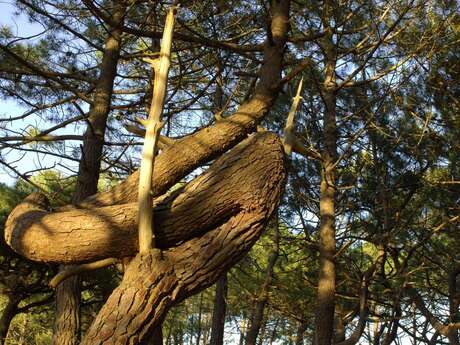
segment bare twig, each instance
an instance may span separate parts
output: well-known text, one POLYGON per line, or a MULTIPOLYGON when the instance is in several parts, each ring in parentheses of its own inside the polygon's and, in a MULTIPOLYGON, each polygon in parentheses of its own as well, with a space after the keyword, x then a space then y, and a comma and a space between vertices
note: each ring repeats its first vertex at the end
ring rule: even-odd
POLYGON ((116 264, 120 261, 115 258, 109 258, 89 263, 75 266, 69 266, 65 269, 61 271, 48 283, 51 288, 56 288, 61 282, 70 277, 76 275, 80 274, 84 272, 94 270, 116 264))

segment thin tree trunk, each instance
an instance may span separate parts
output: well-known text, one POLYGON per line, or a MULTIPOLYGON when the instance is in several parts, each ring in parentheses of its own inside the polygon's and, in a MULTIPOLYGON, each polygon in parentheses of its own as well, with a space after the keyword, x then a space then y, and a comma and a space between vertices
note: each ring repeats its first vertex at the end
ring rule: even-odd
POLYGON ((298 321, 298 326, 296 336, 295 345, 303 345, 304 343, 304 338, 305 332, 307 328, 307 323, 303 321, 299 322, 298 321))
MULTIPOLYGON (((93 101, 88 114, 88 123, 83 142, 81 158, 73 202, 78 203, 97 192, 107 118, 110 110, 114 79, 115 79, 121 44, 121 27, 114 27, 110 32, 110 36, 106 39, 100 71, 100 76, 96 84, 93 101)), ((80 338, 80 304, 81 296, 79 275, 68 279, 56 287, 56 307, 53 331, 53 345, 77 345, 80 338)), ((124 17, 125 7, 124 2, 118 2, 113 16, 116 23, 121 26, 124 17)))
POLYGON ((277 328, 280 321, 280 319, 276 319, 275 323, 274 323, 272 331, 269 342, 269 345, 273 345, 277 336, 277 328))
POLYGON ((328 24, 332 15, 332 5, 326 1, 323 21, 326 33, 323 42, 325 65, 325 78, 323 86, 323 96, 325 107, 324 119, 323 123, 324 147, 322 154, 321 181, 320 190, 320 218, 319 241, 320 262, 315 323, 315 345, 331 345, 333 340, 333 333, 335 302, 336 269, 335 264, 336 243, 335 234, 335 163, 337 158, 336 109, 336 74, 335 70, 336 60, 336 54, 332 37, 332 30, 328 24))
POLYGON ((225 323, 226 309, 226 301, 228 289, 227 272, 225 272, 219 279, 216 284, 216 289, 215 296, 213 313, 212 318, 212 325, 210 345, 223 345, 225 323))
POLYGON ((9 328, 12 320, 17 313, 19 301, 20 303, 20 299, 10 295, 6 295, 7 299, 7 302, 0 318, 0 345, 4 344, 7 337, 9 328))
MULTIPOLYGON (((458 313, 460 302, 460 293, 457 288, 457 277, 460 273, 460 266, 455 265, 449 273, 448 277, 449 295, 449 322, 453 324, 459 322, 459 311, 458 313)), ((449 331, 449 335, 448 337, 450 345, 459 345, 458 329, 452 328, 449 331)))
POLYGON ((200 341, 202 329, 201 330, 202 324, 202 316, 203 298, 203 294, 200 294, 199 313, 198 315, 197 328, 196 345, 200 345, 200 341))
POLYGON ((202 327, 203 329, 202 344, 205 345, 209 344, 210 338, 210 329, 209 318, 206 318, 204 323, 202 327))
POLYGON ((268 263, 266 269, 266 273, 264 283, 263 283, 254 309, 254 313, 252 318, 250 327, 247 338, 246 345, 256 345, 257 337, 263 322, 264 314, 265 307, 268 301, 269 291, 271 283, 273 278, 274 272, 274 268, 279 255, 279 245, 280 235, 277 220, 274 225, 273 248, 269 255, 268 263))
POLYGON ((150 336, 144 341, 139 344, 140 345, 163 345, 163 334, 161 324, 160 325, 154 328, 150 336))
POLYGON ((240 322, 240 330, 239 345, 244 345, 244 342, 246 338, 247 325, 249 321, 248 321, 244 315, 243 314, 243 318, 240 322))
POLYGON ((268 322, 266 317, 264 317, 262 321, 262 323, 260 331, 258 337, 257 345, 263 345, 263 344, 267 329, 267 322, 268 322))

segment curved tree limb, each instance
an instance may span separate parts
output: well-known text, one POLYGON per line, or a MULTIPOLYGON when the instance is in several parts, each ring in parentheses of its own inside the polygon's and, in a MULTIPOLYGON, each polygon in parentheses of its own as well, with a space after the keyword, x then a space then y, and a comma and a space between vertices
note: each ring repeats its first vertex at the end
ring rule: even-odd
MULTIPOLYGON (((255 160, 248 159, 244 151, 234 152, 242 148, 249 151, 263 138, 274 138, 273 134, 263 133, 256 135, 227 155, 225 164, 233 163, 242 169, 245 178, 257 172, 259 181, 263 181, 263 190, 253 190, 253 197, 244 192, 240 195, 247 201, 241 203, 237 213, 227 218, 223 224, 216 229, 182 243, 165 251, 154 249, 147 253, 137 255, 129 265, 122 282, 109 298, 90 328, 82 344, 132 344, 141 342, 161 321, 170 308, 187 297, 211 285, 246 253, 260 236, 275 208, 283 188, 284 181, 283 152, 278 139, 276 153, 271 150, 266 150, 255 160), (271 151, 270 157, 260 157, 271 151), (238 163, 245 162, 243 167, 238 163), (238 159, 243 155, 244 159, 238 159)), ((217 176, 208 176, 205 180, 213 179, 217 176)), ((235 192, 245 188, 237 186, 235 192)))
MULTIPOLYGON (((270 132, 256 133, 219 159, 203 174, 184 187, 163 200, 157 200, 154 209, 157 246, 162 249, 166 249, 203 234, 225 223, 230 218, 248 209, 266 208, 273 191, 267 190, 269 181, 280 181, 284 179, 284 153, 278 137, 270 132)), ((78 263, 94 261, 111 257, 120 258, 135 255, 138 249, 137 230, 137 204, 133 203, 90 209, 77 209, 59 212, 48 212, 48 201, 43 195, 35 193, 28 197, 12 211, 5 225, 5 240, 19 254, 36 261, 66 263, 78 263)))

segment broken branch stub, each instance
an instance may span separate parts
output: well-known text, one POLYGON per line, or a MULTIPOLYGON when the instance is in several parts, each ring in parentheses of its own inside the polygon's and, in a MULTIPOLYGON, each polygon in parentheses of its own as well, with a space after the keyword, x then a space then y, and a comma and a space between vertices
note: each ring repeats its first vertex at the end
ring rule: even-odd
POLYGON ((293 101, 287 118, 286 125, 284 131, 284 135, 283 144, 286 155, 290 156, 292 152, 294 146, 293 141, 295 140, 294 123, 294 119, 299 103, 302 98, 300 95, 301 93, 303 82, 303 76, 298 85, 297 91, 295 96, 293 97, 293 101))

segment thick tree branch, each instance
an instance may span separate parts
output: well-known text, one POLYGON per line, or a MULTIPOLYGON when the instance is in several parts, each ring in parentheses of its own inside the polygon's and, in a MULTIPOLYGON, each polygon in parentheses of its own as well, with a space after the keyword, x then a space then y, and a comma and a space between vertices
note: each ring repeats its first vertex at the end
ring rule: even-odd
MULTIPOLYGON (((281 144, 278 140, 263 148, 260 141, 267 141, 265 145, 276 138, 271 133, 261 133, 246 141, 231 152, 210 170, 216 170, 218 166, 224 167, 231 163, 239 168, 238 178, 244 177, 245 185, 257 175, 256 180, 264 182, 256 189, 252 189, 250 194, 240 191, 246 189, 241 185, 236 187, 233 193, 237 193, 242 203, 236 208, 237 212, 230 216, 216 229, 208 232, 200 237, 195 237, 177 246, 162 252, 158 249, 142 254, 138 254, 129 265, 122 282, 109 298, 90 328, 82 344, 129 344, 138 343, 147 337, 151 330, 158 326, 170 308, 187 297, 211 285, 246 253, 259 237, 276 206, 283 188, 285 174, 283 163, 283 152, 281 144)), ((217 185, 221 179, 227 179, 231 176, 220 174, 216 176, 208 175, 195 188, 213 180, 217 185)))
MULTIPOLYGON (((268 190, 267 181, 284 178, 283 151, 279 139, 272 133, 264 132, 255 134, 216 161, 207 172, 194 180, 188 185, 162 200, 157 200, 154 210, 157 247, 165 249, 201 235, 223 224, 230 218, 246 210, 270 207, 268 199, 277 191, 268 190)), ((83 263, 112 257, 119 258, 133 256, 138 251, 137 230, 138 205, 134 203, 90 209, 74 209, 58 212, 49 212, 49 203, 43 195, 35 193, 28 197, 12 211, 5 226, 5 237, 8 244, 17 252, 30 259, 38 261, 66 263, 83 263)))

